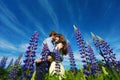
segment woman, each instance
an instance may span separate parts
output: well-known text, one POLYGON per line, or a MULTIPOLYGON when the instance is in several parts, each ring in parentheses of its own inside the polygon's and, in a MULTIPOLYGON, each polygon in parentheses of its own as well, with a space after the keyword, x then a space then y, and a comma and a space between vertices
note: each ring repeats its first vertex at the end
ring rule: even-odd
MULTIPOLYGON (((67 53, 67 44, 66 40, 62 34, 57 34, 55 37, 55 49, 53 50, 58 50, 60 53, 60 57, 62 62, 63 57, 62 59, 63 55, 66 55, 67 53)), ((51 55, 54 61, 55 59, 55 54, 57 52, 52 53, 51 55)))
POLYGON ((62 56, 63 55, 66 55, 67 53, 67 44, 66 40, 62 34, 57 34, 55 38, 56 46, 55 48, 60 51, 61 51, 62 56))
POLYGON ((62 34, 58 34, 56 35, 55 42, 56 42, 55 51, 54 54, 52 55, 53 60, 49 69, 49 73, 50 73, 50 75, 53 75, 57 73, 58 74, 61 75, 59 78, 64 77, 64 68, 61 63, 63 59, 63 56, 67 54, 67 43, 66 40, 62 34), (58 69, 60 69, 60 71, 59 72, 56 72, 56 68, 57 66, 56 65, 60 65, 58 66, 59 68, 58 69), (57 58, 60 58, 60 59, 57 59, 57 58), (58 57, 58 55, 60 56, 58 57), (59 62, 58 60, 60 60, 59 62), (58 52, 57 52, 58 51, 58 52), (57 57, 57 58, 56 57, 57 57))

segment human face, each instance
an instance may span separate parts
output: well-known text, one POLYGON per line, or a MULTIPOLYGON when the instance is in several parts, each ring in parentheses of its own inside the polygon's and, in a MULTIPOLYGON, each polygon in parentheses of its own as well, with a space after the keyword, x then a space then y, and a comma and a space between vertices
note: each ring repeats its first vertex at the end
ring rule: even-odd
POLYGON ((52 40, 55 41, 55 36, 51 36, 52 40))
POLYGON ((59 37, 57 35, 55 38, 55 42, 59 42, 59 37))

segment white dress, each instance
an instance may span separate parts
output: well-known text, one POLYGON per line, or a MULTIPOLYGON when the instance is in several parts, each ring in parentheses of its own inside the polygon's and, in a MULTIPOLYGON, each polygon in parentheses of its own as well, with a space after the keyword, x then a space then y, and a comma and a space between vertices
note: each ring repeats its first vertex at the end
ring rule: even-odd
MULTIPOLYGON (((53 61, 50 66, 49 71, 49 73, 51 76, 55 74, 57 72, 55 71, 56 69, 55 70, 56 63, 57 62, 53 61)), ((60 67, 60 69, 59 76, 60 74, 59 78, 60 80, 65 77, 64 76, 65 71, 64 68, 62 64, 62 62, 59 63, 60 67)), ((60 42, 58 45, 57 43, 56 49, 58 49, 58 50, 62 48, 63 46, 60 42)))

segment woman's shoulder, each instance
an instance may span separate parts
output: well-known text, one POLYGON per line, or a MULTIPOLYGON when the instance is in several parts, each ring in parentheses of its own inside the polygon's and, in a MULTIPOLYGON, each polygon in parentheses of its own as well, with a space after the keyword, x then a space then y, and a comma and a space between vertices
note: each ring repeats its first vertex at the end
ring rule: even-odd
POLYGON ((60 46, 64 46, 63 45, 62 43, 58 43, 59 48, 60 46))
POLYGON ((58 43, 56 47, 59 49, 60 49, 64 46, 63 45, 62 43, 58 43))

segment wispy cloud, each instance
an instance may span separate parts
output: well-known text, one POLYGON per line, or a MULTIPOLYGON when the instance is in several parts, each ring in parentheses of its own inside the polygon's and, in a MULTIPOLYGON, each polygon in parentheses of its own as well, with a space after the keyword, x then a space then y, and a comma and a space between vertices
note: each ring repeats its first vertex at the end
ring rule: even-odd
POLYGON ((18 45, 18 51, 24 53, 26 53, 24 52, 28 49, 26 48, 30 45, 28 43, 25 43, 18 45))
POLYGON ((23 5, 20 1, 18 2, 22 4, 19 5, 19 9, 20 9, 23 14, 24 12, 25 18, 26 16, 31 23, 35 23, 37 21, 38 23, 37 18, 35 18, 33 14, 29 11, 25 5, 23 5))
POLYGON ((1 0, 0 2, 0 10, 12 21, 14 22, 19 20, 16 18, 16 17, 7 7, 1 0))
MULTIPOLYGON (((26 37, 24 32, 22 32, 24 31, 19 28, 15 26, 21 25, 17 18, 16 17, 6 6, 1 0, 0 3, 0 12, 1 10, 0 17, 0 21, 4 23, 6 26, 7 27, 10 29, 11 29, 17 33, 19 33, 21 35, 26 37), (17 25, 17 23, 18 23, 18 24, 17 25)), ((22 26, 23 26, 23 25, 22 24, 22 26)))
POLYGON ((57 30, 59 30, 59 24, 57 16, 53 9, 53 8, 49 2, 47 1, 49 0, 39 0, 39 4, 45 9, 51 18, 56 27, 57 30))
POLYGON ((21 35, 26 36, 23 31, 17 28, 15 24, 10 21, 4 14, 0 14, 0 21, 4 23, 5 26, 6 24, 6 28, 7 26, 10 30, 11 29, 17 33, 19 33, 21 35))
POLYGON ((67 7, 67 9, 70 15, 72 21, 73 19, 74 21, 74 16, 73 9, 69 1, 70 0, 64 0, 65 3, 67 7))
POLYGON ((34 27, 36 27, 39 32, 46 37, 47 35, 44 29, 43 30, 43 25, 41 24, 37 18, 35 18, 35 16, 27 9, 25 5, 21 4, 20 6, 19 4, 19 8, 24 14, 33 25, 34 23, 34 27))
POLYGON ((0 39, 0 48, 2 49, 13 50, 17 50, 17 49, 13 44, 6 40, 0 39))
MULTIPOLYGON (((112 1, 109 1, 109 2, 107 1, 108 4, 105 6, 107 8, 105 10, 104 16, 106 16, 108 14, 108 12, 110 9, 112 7, 113 3, 112 1)), ((105 1, 106 2, 106 1, 105 1)), ((106 3, 105 3, 106 4, 106 3)))
MULTIPOLYGON (((24 44, 18 44, 18 45, 12 44, 12 42, 10 42, 4 39, 0 39, 0 48, 2 50, 10 51, 9 54, 7 53, 9 55, 9 54, 14 54, 14 53, 12 53, 12 52, 15 52, 17 53, 20 52, 22 53, 25 52, 29 44, 28 43, 24 43, 24 44), (13 51, 11 52, 11 51, 13 51), (10 52, 11 52, 11 53, 10 52)), ((13 56, 14 56, 14 55, 13 56)))
POLYGON ((43 28, 43 27, 40 23, 36 23, 36 25, 35 25, 39 30, 37 31, 40 31, 40 35, 45 35, 43 36, 48 37, 47 33, 43 28))

